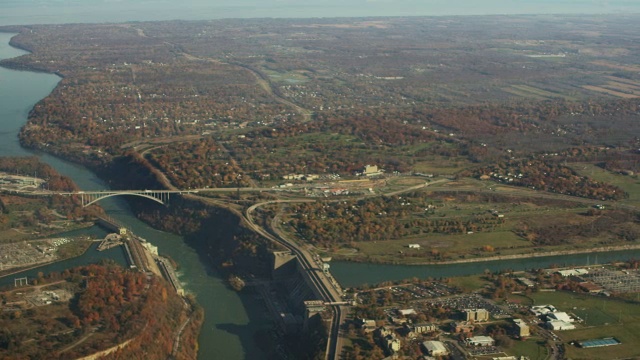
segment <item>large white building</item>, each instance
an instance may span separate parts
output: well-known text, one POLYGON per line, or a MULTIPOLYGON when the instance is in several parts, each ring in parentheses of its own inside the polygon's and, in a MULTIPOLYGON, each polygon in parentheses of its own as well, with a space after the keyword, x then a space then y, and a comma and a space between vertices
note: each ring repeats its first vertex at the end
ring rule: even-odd
POLYGON ((551 313, 547 313, 547 318, 550 320, 558 320, 562 321, 569 322, 569 323, 574 322, 574 319, 569 316, 566 312, 555 312, 551 313))
POLYGON ((557 331, 566 330, 572 330, 576 328, 574 324, 560 320, 554 320, 546 322, 546 326, 551 330, 555 330, 557 331))
POLYGON ((423 346, 428 352, 430 356, 444 356, 448 355, 448 351, 442 342, 438 341, 425 341, 424 343, 423 341, 423 346))
POLYGON ((537 316, 544 315, 557 311, 557 309, 552 305, 546 304, 548 305, 542 305, 532 306, 530 310, 531 310, 531 312, 537 316))
POLYGON ((489 336, 473 336, 475 337, 468 338, 466 341, 468 345, 479 346, 492 346, 495 344, 495 340, 489 336))

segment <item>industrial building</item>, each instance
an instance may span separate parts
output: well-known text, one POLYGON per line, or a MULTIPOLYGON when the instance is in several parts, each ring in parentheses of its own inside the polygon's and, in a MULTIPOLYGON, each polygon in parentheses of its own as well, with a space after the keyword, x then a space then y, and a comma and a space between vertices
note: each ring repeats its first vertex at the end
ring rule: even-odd
POLYGON ((571 323, 572 322, 574 322, 574 318, 573 320, 566 312, 551 312, 553 313, 549 313, 545 316, 547 316, 548 320, 558 320, 571 323))
POLYGON ((468 338, 466 341, 468 345, 477 346, 492 346, 495 344, 495 340, 489 336, 473 336, 475 337, 468 338))
POLYGON ((436 357, 437 356, 444 356, 448 355, 448 351, 447 349, 442 342, 438 341, 426 341, 422 343, 423 346, 430 356, 436 357))
POLYGON ((579 268, 577 269, 570 269, 557 271, 556 273, 564 277, 585 275, 589 273, 589 271, 585 269, 579 268))
POLYGON ((553 321, 549 321, 545 324, 548 329, 553 330, 561 331, 564 330, 572 330, 576 328, 575 325, 569 322, 564 321, 560 320, 551 320, 553 321))

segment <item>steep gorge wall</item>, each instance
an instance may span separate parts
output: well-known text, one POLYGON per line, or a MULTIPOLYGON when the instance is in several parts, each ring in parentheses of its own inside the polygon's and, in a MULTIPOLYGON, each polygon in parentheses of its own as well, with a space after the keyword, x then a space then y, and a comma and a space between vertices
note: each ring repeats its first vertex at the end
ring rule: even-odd
MULTIPOLYGON (((131 197, 127 198, 133 210, 140 219, 159 229, 184 236, 189 245, 198 250, 202 260, 212 264, 226 273, 263 275, 269 273, 271 260, 269 251, 272 243, 242 226, 240 216, 228 209, 214 206, 194 197, 172 195, 170 202, 166 207, 151 201, 131 197)), ((132 189, 166 189, 168 184, 164 184, 165 179, 151 164, 137 154, 130 154, 116 159, 108 167, 101 170, 100 176, 106 179, 113 188, 132 189)))

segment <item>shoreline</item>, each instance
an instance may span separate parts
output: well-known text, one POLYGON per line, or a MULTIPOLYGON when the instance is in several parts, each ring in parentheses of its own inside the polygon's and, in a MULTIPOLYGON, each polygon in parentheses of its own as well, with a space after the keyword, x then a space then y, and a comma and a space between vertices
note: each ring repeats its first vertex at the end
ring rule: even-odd
POLYGON ((487 262, 536 258, 584 254, 593 253, 602 253, 629 250, 636 250, 640 249, 640 244, 635 244, 631 245, 626 245, 608 246, 586 249, 564 250, 522 254, 502 255, 491 256, 482 258, 465 259, 438 261, 431 261, 411 263, 388 262, 386 261, 379 262, 363 261, 358 261, 345 257, 334 257, 334 260, 348 262, 365 264, 378 265, 407 266, 445 265, 449 265, 475 263, 483 263, 487 262))
POLYGON ((31 265, 26 265, 29 267, 23 268, 17 268, 19 269, 6 274, 0 275, 0 279, 6 277, 20 273, 26 271, 32 270, 37 268, 64 261, 79 257, 85 254, 91 247, 95 241, 88 238, 84 240, 76 240, 79 241, 88 241, 89 245, 79 254, 75 256, 65 258, 55 259, 57 260, 31 265))

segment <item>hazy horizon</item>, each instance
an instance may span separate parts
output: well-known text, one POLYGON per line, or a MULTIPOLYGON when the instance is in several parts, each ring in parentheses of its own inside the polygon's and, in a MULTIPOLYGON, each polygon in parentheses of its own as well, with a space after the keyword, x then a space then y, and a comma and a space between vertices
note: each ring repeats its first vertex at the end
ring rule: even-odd
POLYGON ((300 0, 219 0, 215 2, 204 0, 5 0, 0 2, 0 25, 80 23, 176 20, 200 20, 230 18, 290 18, 345 17, 410 16, 484 15, 543 14, 619 14, 640 13, 640 2, 629 0, 566 0, 562 1, 546 0, 397 0, 320 0, 316 1, 300 0))

